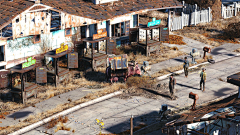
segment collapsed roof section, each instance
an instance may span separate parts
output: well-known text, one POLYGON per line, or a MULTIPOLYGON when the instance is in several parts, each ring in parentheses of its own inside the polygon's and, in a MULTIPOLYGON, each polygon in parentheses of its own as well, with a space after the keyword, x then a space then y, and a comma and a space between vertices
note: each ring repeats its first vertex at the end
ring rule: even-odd
POLYGON ((118 16, 138 11, 148 9, 167 8, 172 7, 170 8, 178 7, 178 8, 182 6, 182 3, 176 0, 124 0, 114 1, 114 2, 95 5, 93 2, 84 0, 42 0, 41 3, 55 8, 63 12, 74 15, 88 18, 100 21, 111 19, 118 16))
POLYGON ((11 1, 1 0, 0 3, 0 25, 1 29, 10 23, 11 23, 11 20, 18 15, 29 8, 34 5, 34 2, 32 2, 24 0, 15 0, 11 1))

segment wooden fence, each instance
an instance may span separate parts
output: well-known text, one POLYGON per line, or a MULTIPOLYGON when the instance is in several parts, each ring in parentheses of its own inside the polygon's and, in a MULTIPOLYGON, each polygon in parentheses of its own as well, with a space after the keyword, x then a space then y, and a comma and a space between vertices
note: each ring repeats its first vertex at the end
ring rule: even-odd
POLYGON ((211 22, 212 20, 211 8, 200 10, 195 3, 194 7, 195 7, 194 9, 192 5, 189 5, 187 4, 186 8, 183 9, 182 14, 181 16, 177 17, 170 17, 170 30, 172 31, 176 30, 183 29, 184 26, 197 25, 195 24, 211 22))
POLYGON ((222 3, 222 16, 225 20, 225 18, 230 18, 237 15, 237 14, 240 10, 240 2, 233 2, 235 3, 224 6, 222 3))

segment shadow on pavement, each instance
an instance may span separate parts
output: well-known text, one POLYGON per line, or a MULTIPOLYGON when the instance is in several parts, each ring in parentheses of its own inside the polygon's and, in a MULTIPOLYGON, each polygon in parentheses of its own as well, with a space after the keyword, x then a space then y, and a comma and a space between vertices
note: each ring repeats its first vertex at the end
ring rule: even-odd
POLYGON ((198 88, 195 88, 191 86, 188 86, 183 84, 175 83, 180 86, 189 88, 199 90, 198 88))
POLYGON ((217 55, 222 54, 218 52, 225 49, 223 48, 216 48, 212 50, 211 53, 213 55, 217 55))
MULTIPOLYGON (((159 121, 159 116, 160 116, 157 111, 152 111, 152 112, 141 115, 137 116, 139 115, 133 115, 133 121, 134 131, 138 131, 136 130, 140 129, 140 127, 144 127, 156 122, 159 121), (138 126, 139 126, 139 127, 135 127, 138 126)), ((109 132, 120 135, 130 134, 130 122, 131 114, 128 115, 130 116, 125 116, 124 115, 125 119, 130 119, 128 120, 127 120, 121 123, 114 125, 110 127, 104 129, 107 130, 109 132)))
POLYGON ((184 60, 182 59, 176 58, 172 59, 179 62, 184 62, 184 60))
POLYGON ((34 112, 28 111, 24 111, 22 112, 16 112, 8 116, 8 117, 12 118, 16 118, 16 119, 25 117, 34 112))
POLYGON ((150 89, 145 88, 141 88, 144 90, 156 95, 162 96, 163 97, 168 99, 172 98, 167 94, 165 94, 154 91, 150 89))
POLYGON ((234 54, 226 54, 224 55, 231 56, 237 56, 234 54))
POLYGON ((227 93, 225 94, 226 91, 233 90, 232 88, 224 87, 226 88, 222 88, 217 91, 214 91, 214 95, 217 96, 223 96, 227 95, 227 93))

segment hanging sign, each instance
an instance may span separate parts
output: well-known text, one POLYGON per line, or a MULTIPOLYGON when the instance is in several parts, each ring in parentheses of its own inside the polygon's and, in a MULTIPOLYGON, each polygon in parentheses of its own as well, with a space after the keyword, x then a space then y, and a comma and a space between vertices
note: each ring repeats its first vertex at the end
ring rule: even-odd
POLYGON ((60 48, 56 49, 56 54, 59 54, 60 53, 68 50, 68 45, 64 45, 64 43, 62 43, 60 48))
POLYGON ((30 66, 36 64, 36 59, 32 59, 32 57, 30 57, 26 60, 28 61, 22 64, 22 69, 30 66))
POLYGON ((98 31, 97 29, 97 34, 93 34, 93 40, 105 37, 107 37, 107 31, 103 31, 103 29, 99 29, 98 31))
POLYGON ((148 22, 148 25, 147 26, 149 27, 157 25, 160 25, 161 21, 162 20, 156 20, 156 18, 154 18, 153 17, 152 22, 148 22))

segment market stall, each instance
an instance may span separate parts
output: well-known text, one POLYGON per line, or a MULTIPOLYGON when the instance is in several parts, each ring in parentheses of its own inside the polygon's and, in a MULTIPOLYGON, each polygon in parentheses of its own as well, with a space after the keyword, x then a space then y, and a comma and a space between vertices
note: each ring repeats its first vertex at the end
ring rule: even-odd
POLYGON ((108 40, 107 33, 107 31, 103 31, 102 28, 100 31, 99 29, 97 34, 93 34, 93 37, 89 37, 82 40, 87 44, 88 42, 90 45, 89 49, 88 47, 84 48, 86 49, 83 54, 83 58, 82 59, 91 63, 92 69, 94 71, 95 71, 97 67, 102 66, 106 66, 107 64, 107 41, 106 43, 106 47, 105 51, 100 51, 99 46, 99 42, 101 41, 108 40))
POLYGON ((37 91, 36 76, 36 69, 35 71, 36 65, 36 59, 32 59, 32 57, 31 57, 26 60, 28 61, 24 63, 13 67, 10 70, 10 80, 11 86, 12 100, 15 101, 16 95, 19 95, 22 101, 22 103, 24 103, 28 100, 26 99, 34 95, 35 99, 37 96, 37 91))
POLYGON ((143 49, 145 54, 146 52, 146 56, 149 56, 151 52, 156 52, 158 54, 160 51, 160 38, 161 40, 160 32, 162 26, 163 28, 163 25, 160 25, 161 20, 156 20, 156 18, 153 18, 152 22, 148 22, 148 25, 143 25, 139 26, 138 39, 138 51, 141 47, 142 51, 143 49))
POLYGON ((50 83, 54 83, 55 85, 56 86, 65 79, 66 79, 69 74, 68 63, 68 54, 71 52, 68 49, 68 45, 66 45, 62 44, 60 48, 53 50, 49 52, 44 55, 45 57, 47 72, 47 82, 50 83))

